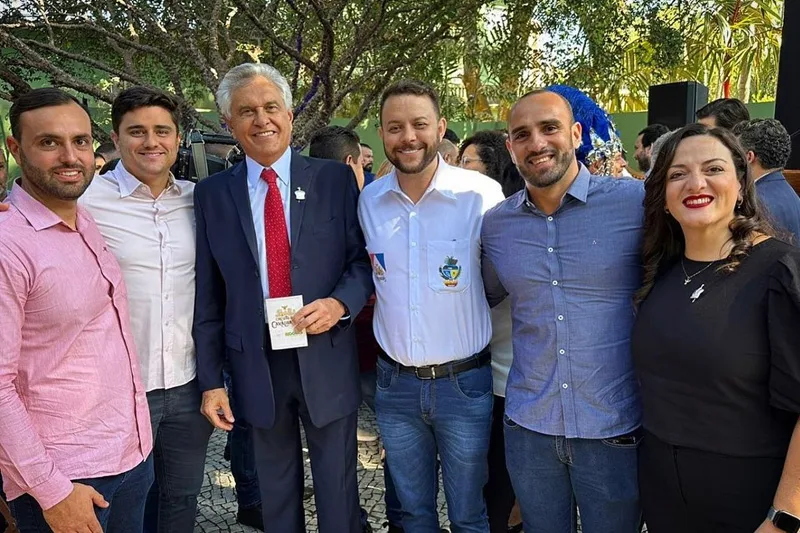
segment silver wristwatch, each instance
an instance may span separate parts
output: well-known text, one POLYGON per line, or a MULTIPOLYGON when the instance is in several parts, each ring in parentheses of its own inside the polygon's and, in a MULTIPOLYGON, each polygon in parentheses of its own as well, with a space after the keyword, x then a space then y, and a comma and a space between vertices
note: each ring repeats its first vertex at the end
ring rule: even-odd
POLYGON ((783 510, 777 510, 771 506, 766 519, 773 524, 778 530, 789 533, 796 533, 800 532, 800 518, 797 517, 783 510))

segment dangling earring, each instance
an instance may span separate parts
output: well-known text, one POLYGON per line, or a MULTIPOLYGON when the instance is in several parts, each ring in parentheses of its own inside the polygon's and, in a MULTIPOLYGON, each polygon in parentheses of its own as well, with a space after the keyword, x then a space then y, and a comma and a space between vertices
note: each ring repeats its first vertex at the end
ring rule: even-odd
POLYGON ((669 209, 665 206, 664 208, 664 212, 667 214, 671 214, 670 213, 669 209))

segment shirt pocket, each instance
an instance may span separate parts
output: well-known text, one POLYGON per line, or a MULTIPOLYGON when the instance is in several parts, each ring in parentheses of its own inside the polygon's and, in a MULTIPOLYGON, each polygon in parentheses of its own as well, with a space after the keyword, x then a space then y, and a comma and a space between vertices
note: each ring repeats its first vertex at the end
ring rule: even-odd
POLYGON ((428 274, 428 282, 431 289, 439 293, 456 293, 465 291, 470 286, 471 270, 471 244, 469 239, 455 239, 451 240, 440 240, 428 241, 427 250, 428 274))

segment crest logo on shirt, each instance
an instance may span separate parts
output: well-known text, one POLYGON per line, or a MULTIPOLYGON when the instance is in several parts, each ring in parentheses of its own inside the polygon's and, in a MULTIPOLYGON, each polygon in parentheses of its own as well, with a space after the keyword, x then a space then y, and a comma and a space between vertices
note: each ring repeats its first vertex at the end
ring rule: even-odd
POLYGON ((439 267, 439 272, 444 281, 444 285, 447 287, 456 287, 458 284, 458 279, 462 271, 462 267, 458 265, 458 259, 451 256, 447 256, 444 261, 443 265, 439 267))
POLYGON ((386 278, 386 266, 384 257, 384 253, 375 253, 370 255, 371 263, 375 276, 379 281, 384 282, 386 278))

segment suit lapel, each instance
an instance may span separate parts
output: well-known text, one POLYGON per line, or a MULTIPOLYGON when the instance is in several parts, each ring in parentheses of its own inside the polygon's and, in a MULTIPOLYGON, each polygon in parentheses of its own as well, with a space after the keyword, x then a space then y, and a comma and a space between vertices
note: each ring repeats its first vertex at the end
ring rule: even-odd
POLYGON ((305 206, 308 200, 308 195, 313 193, 311 189, 313 182, 313 175, 309 170, 310 166, 305 158, 293 151, 291 158, 290 196, 289 200, 290 206, 291 244, 291 253, 293 258, 299 238, 305 206), (304 192, 305 196, 299 193, 300 191, 304 192))
POLYGON ((235 206, 250 250, 255 263, 259 265, 258 254, 258 250, 255 231, 250 203, 247 180, 247 166, 245 162, 241 162, 234 170, 228 183, 233 200, 235 206))

